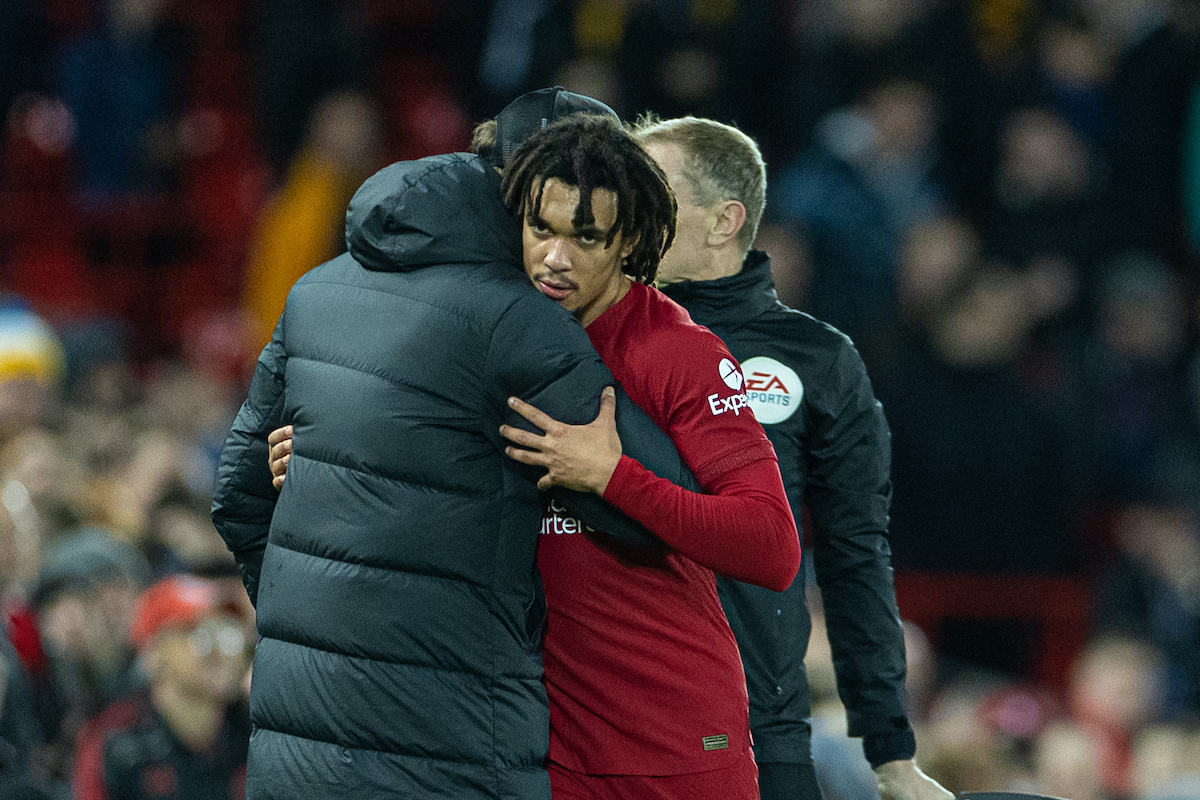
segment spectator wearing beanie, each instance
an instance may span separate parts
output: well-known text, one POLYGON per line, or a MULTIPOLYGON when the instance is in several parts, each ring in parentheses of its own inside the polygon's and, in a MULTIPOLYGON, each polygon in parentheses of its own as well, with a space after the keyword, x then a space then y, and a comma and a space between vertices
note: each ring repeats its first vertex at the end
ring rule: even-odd
POLYGON ((38 422, 61 383, 65 369, 65 353, 59 337, 47 322, 31 310, 24 300, 14 295, 0 296, 0 443, 6 442, 14 435, 38 422))

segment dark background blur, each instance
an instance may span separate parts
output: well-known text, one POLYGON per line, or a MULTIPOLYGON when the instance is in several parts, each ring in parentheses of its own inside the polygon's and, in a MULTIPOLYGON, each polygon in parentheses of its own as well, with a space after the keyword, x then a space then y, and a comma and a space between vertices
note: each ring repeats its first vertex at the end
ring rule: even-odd
POLYGON ((894 433, 892 545, 902 613, 927 643, 937 693, 980 673, 1001 688, 1030 687, 1041 720, 1022 737, 978 703, 970 708, 1028 762, 1053 707, 1070 705, 1082 657, 1114 636, 1135 637, 1161 677, 1152 714, 1104 724, 1122 732, 1123 750, 1149 721, 1191 725, 1200 711, 1200 368, 1197 250, 1200 245, 1200 2, 1175 0, 0 0, 0 479, 17 534, 0 586, 20 600, 36 585, 41 552, 83 526, 99 526, 142 551, 161 574, 219 563, 224 555, 211 530, 175 541, 154 522, 167 497, 206 503, 215 455, 293 280, 341 250, 344 209, 358 183, 385 163, 466 148, 471 128, 524 91, 557 83, 606 101, 625 118, 695 114, 737 124, 760 143, 769 167, 768 209, 757 245, 771 253, 781 299, 844 330, 860 348, 894 433))

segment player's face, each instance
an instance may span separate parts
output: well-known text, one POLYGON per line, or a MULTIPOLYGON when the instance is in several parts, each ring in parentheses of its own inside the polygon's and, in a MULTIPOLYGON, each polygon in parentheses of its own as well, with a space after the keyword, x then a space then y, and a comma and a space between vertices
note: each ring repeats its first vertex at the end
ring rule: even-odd
POLYGON ((684 177, 682 168, 684 152, 677 144, 662 142, 647 143, 644 148, 663 170, 676 197, 677 204, 676 231, 673 243, 661 259, 656 276, 656 282, 660 284, 672 283, 690 279, 703 279, 702 271, 706 264, 706 249, 707 237, 713 221, 710 209, 695 204, 690 182, 684 177))
POLYGON ((579 189, 552 177, 544 183, 540 208, 535 214, 532 207, 537 193, 532 194, 523 228, 524 264, 526 273, 541 292, 575 313, 585 327, 626 294, 631 279, 621 272, 622 261, 632 252, 636 239, 625 239, 619 232, 606 248, 607 235, 617 219, 618 199, 615 192, 602 188, 593 189, 591 200, 594 219, 593 224, 577 229, 572 222, 579 199, 579 189))

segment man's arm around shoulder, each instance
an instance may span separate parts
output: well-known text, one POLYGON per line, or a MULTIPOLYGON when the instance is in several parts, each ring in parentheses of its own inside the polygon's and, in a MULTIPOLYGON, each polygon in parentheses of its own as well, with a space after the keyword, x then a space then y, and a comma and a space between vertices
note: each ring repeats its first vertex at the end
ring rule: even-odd
MULTIPOLYGON (((494 373, 491 381, 502 393, 497 401, 505 405, 509 396, 516 396, 555 419, 576 426, 592 422, 599 412, 601 392, 607 386, 616 386, 616 427, 625 453, 659 477, 694 492, 701 487, 679 455, 670 438, 625 394, 595 351, 581 325, 566 311, 538 293, 522 301, 506 314, 492 336, 494 352, 488 355, 494 373)), ((558 487, 550 491, 563 506, 592 527, 638 546, 663 547, 662 541, 639 522, 597 495, 558 487)), ((531 431, 535 428, 514 411, 503 420, 509 425, 531 431)), ((540 471, 530 470, 531 477, 541 475, 540 471)))

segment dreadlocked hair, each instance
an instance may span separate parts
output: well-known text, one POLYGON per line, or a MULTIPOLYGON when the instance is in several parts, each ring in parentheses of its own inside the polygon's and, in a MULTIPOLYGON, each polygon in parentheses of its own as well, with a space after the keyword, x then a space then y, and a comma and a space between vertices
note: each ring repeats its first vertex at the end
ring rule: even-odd
POLYGON ((520 219, 540 213, 543 188, 547 180, 555 178, 579 190, 579 201, 572 221, 577 229, 594 223, 591 199, 593 189, 602 188, 615 192, 618 200, 617 218, 607 235, 606 248, 611 246, 618 232, 627 240, 637 236, 636 245, 622 266, 622 271, 636 281, 649 284, 654 280, 660 260, 674 239, 676 222, 676 199, 660 167, 620 125, 610 117, 590 114, 574 114, 556 121, 528 139, 511 157, 504 174, 502 188, 505 206, 520 219))

